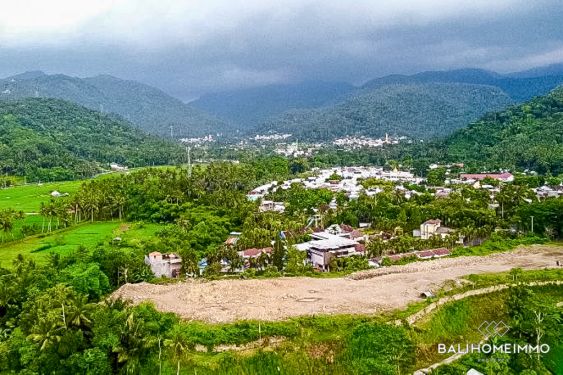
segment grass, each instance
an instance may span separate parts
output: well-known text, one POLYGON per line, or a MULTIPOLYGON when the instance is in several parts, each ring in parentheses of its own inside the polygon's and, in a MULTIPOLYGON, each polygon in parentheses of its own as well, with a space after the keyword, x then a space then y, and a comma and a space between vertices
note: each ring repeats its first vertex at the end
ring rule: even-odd
MULTIPOLYGON (((23 185, 18 185, 2 189, 0 189, 0 209, 9 209, 9 208, 27 213, 34 213, 38 212, 42 202, 48 201, 51 197, 51 193, 56 190, 61 193, 75 194, 79 189, 82 183, 90 179, 80 180, 42 183, 34 183, 23 185)), ((105 173, 92 178, 97 179, 112 178, 120 174, 118 173, 105 173)))
MULTIPOLYGON (((492 273, 474 274, 463 277, 473 284, 464 288, 465 289, 475 289, 506 283, 524 282, 543 281, 563 280, 563 268, 553 268, 555 269, 533 270, 522 270, 516 277, 516 281, 510 272, 492 273)), ((456 293, 460 291, 457 289, 456 293)))
POLYGON ((430 314, 415 325, 413 332, 414 339, 417 343, 417 368, 422 368, 450 356, 437 353, 437 343, 443 343, 447 345, 458 343, 477 343, 483 338, 477 329, 483 321, 500 320, 506 320, 506 310, 504 302, 507 295, 507 290, 480 296, 471 297, 452 303, 446 304, 430 314))
POLYGON ((40 184, 31 184, 11 187, 4 189, 0 189, 0 209, 9 209, 9 208, 27 213, 34 213, 38 212, 42 202, 46 202, 51 198, 50 193, 56 190, 62 193, 67 193, 71 195, 77 192, 80 186, 83 181, 69 181, 65 182, 59 182, 40 184))
POLYGON ((528 236, 524 237, 512 239, 499 237, 491 238, 479 245, 471 247, 456 247, 452 253, 452 256, 479 256, 488 255, 494 253, 503 252, 512 250, 521 245, 543 244, 549 241, 545 238, 536 236, 528 236))
MULTIPOLYGON (((34 183, 23 185, 17 185, 6 188, 0 188, 0 209, 13 209, 17 211, 22 211, 26 213, 34 213, 38 212, 42 202, 46 202, 51 198, 50 194, 55 190, 61 193, 67 193, 71 195, 77 192, 84 181, 88 181, 89 179, 79 180, 42 183, 34 183)), ((142 167, 131 169, 130 172, 139 171, 145 169, 154 169, 167 170, 177 168, 174 166, 164 166, 142 167)), ((97 175, 94 179, 112 178, 126 172, 114 172, 97 175)))
POLYGON ((7 243, 0 246, 0 252, 2 256, 1 266, 9 267, 12 261, 20 254, 27 256, 40 263, 44 262, 50 253, 57 253, 63 255, 70 253, 82 245, 92 251, 99 243, 110 241, 118 236, 128 243, 134 245, 136 241, 147 239, 153 236, 162 227, 157 224, 134 224, 115 221, 113 222, 104 222, 84 223, 54 232, 47 235, 43 234, 29 237, 21 241, 7 243))

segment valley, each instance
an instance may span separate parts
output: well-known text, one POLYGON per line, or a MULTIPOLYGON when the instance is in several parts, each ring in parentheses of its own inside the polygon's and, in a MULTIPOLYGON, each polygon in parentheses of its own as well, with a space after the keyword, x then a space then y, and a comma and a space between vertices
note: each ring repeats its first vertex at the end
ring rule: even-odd
MULTIPOLYGON (((560 314, 563 221, 561 87, 521 104, 497 87, 439 79, 435 82, 376 84, 359 92, 348 86, 307 86, 308 93, 319 93, 318 101, 304 101, 287 127, 257 125, 257 133, 242 131, 223 136, 220 127, 175 133, 156 130, 112 113, 102 113, 64 100, 39 97, 0 101, 0 329, 0 371, 64 367, 66 372, 139 373, 141 368, 165 374, 190 373, 320 373, 411 373, 420 369, 435 374, 465 373, 471 368, 489 372, 496 355, 477 353, 450 357, 437 350, 439 344, 486 342, 478 330, 483 321, 507 322, 512 329, 504 341, 537 339, 536 329, 520 322, 521 316, 532 322, 537 311, 545 311, 548 317, 536 328, 555 332, 560 314), (35 354, 31 360, 21 353, 22 344, 35 354), (384 354, 373 357, 373 348, 384 354)), ((523 356, 512 356, 507 366, 557 373, 562 340, 555 334, 542 339, 552 350, 522 366, 523 356)), ((245 121, 270 121, 286 107, 299 104, 299 97, 277 86, 275 98, 287 96, 285 104, 240 116, 245 121)), ((108 91, 140 90, 150 97, 152 90, 108 77, 83 80, 108 91)), ((69 80, 42 74, 27 74, 18 80, 69 80)), ((224 111, 225 116, 249 99, 242 97, 224 111)), ((206 99, 209 108, 223 100, 221 95, 206 99)), ((251 99, 263 94, 259 90, 245 93, 251 99)))

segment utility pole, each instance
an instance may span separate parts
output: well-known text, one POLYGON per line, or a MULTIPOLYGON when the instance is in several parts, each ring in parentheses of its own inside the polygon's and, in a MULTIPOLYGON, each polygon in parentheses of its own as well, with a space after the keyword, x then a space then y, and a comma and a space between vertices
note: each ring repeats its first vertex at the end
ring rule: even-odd
POLYGON ((191 156, 191 148, 190 146, 186 146, 187 157, 188 165, 188 177, 190 178, 192 173, 191 156))
POLYGON ((531 216, 531 231, 533 235, 534 232, 534 216, 531 216))
POLYGON ((174 138, 173 132, 174 130, 174 126, 172 125, 170 125, 170 137, 173 138, 174 138))

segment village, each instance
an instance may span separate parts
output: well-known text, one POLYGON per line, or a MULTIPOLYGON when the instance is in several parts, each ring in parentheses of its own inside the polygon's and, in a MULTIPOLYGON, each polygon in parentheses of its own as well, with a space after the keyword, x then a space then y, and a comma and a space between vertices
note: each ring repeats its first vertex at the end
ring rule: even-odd
MULTIPOLYGON (((346 224, 332 224, 324 227, 318 209, 314 209, 304 230, 309 233, 305 241, 294 243, 287 241, 285 231, 280 231, 279 236, 286 251, 291 248, 303 253, 303 264, 318 272, 330 272, 338 262, 353 259, 361 259, 368 268, 376 268, 392 264, 417 260, 428 260, 450 256, 455 246, 472 246, 482 242, 483 238, 469 238, 463 230, 446 226, 439 218, 432 218, 424 221, 407 236, 422 243, 424 247, 418 250, 397 252, 383 252, 377 256, 365 250, 371 242, 389 243, 406 235, 401 230, 390 233, 373 228, 370 222, 360 222, 356 228, 346 224)), ((384 191, 385 187, 380 186, 364 187, 364 181, 371 180, 389 183, 390 187, 407 200, 416 195, 423 194, 414 186, 425 186, 426 180, 408 171, 390 170, 379 167, 343 167, 326 169, 313 169, 309 176, 280 182, 274 181, 257 187, 248 193, 247 199, 258 204, 258 212, 271 212, 283 215, 286 209, 286 202, 269 200, 268 197, 279 189, 287 190, 294 186, 300 186, 306 189, 325 189, 333 193, 341 193, 351 200, 357 199, 363 194, 371 198, 384 191)), ((458 189, 465 187, 483 190, 489 195, 491 202, 496 202, 495 197, 500 191, 499 183, 513 183, 514 177, 510 172, 499 173, 460 174, 454 178, 448 178, 443 186, 434 186, 429 189, 431 195, 438 199, 447 197, 458 189)), ((241 273, 251 268, 264 270, 272 257, 276 240, 272 240, 271 246, 242 248, 237 244, 242 232, 231 232, 224 244, 225 249, 235 249, 239 259, 234 267, 228 259, 221 259, 221 273, 241 273)), ((179 277, 183 262, 178 254, 162 254, 154 251, 146 256, 145 261, 151 268, 156 277, 179 277)), ((532 189, 538 200, 563 195, 563 187, 542 186, 532 189)), ((204 274, 208 260, 203 259, 198 262, 199 275, 204 274)), ((338 210, 338 205, 335 198, 328 205, 328 210, 338 210)), ((489 210, 499 209, 499 203, 489 203, 489 210)), ((531 203, 533 199, 523 198, 527 202, 531 203)))

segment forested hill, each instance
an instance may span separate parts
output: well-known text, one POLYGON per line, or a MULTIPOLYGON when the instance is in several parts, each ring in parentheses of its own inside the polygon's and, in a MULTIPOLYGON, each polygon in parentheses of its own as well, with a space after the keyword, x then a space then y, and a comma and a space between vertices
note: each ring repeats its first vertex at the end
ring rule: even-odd
POLYGON ((493 72, 480 69, 461 69, 446 71, 428 71, 419 73, 412 75, 391 75, 374 79, 361 86, 365 89, 372 89, 392 84, 412 84, 435 83, 457 83, 480 84, 494 86, 500 88, 516 102, 523 102, 539 95, 544 95, 559 85, 563 83, 563 65, 554 65, 526 71, 514 73, 509 75, 503 75, 493 72))
POLYGON ((168 163, 174 160, 181 150, 177 145, 145 134, 117 116, 108 116, 81 106, 58 99, 31 98, 17 101, 0 101, 0 170, 1 174, 25 175, 32 180, 54 180, 69 179, 90 176, 100 171, 100 167, 115 162, 130 166, 137 166, 168 163))
POLYGON ((196 107, 213 114, 225 120, 247 128, 262 122, 269 118, 283 113, 289 110, 309 108, 315 108, 332 104, 341 99, 356 88, 350 84, 341 82, 323 82, 309 81, 304 83, 282 85, 282 84, 237 90, 226 92, 206 95, 191 103, 196 107))
POLYGON ((60 74, 48 75, 42 72, 28 72, 0 80, 0 100, 14 100, 30 97, 45 97, 62 99, 82 105, 92 109, 108 113, 112 112, 118 114, 143 130, 155 134, 170 135, 170 126, 174 127, 174 136, 194 136, 226 131, 225 124, 216 118, 180 101, 153 87, 134 81, 124 80, 107 75, 85 78, 72 77, 60 74))
POLYGON ((563 85, 547 95, 536 98, 524 104, 512 107, 502 112, 489 114, 480 120, 450 136, 445 142, 449 159, 487 166, 492 169, 503 168, 513 168, 528 169, 543 173, 549 172, 555 175, 563 173, 563 85))
POLYGON ((388 134, 424 139, 435 137, 443 137, 477 119, 488 112, 506 108, 512 101, 506 94, 496 87, 480 85, 453 83, 429 83, 412 85, 388 85, 370 90, 365 90, 360 94, 353 96, 338 104, 327 108, 289 112, 279 117, 266 122, 255 129, 256 132, 272 131, 292 134, 300 139, 315 140, 325 140, 352 134, 365 136, 380 137, 388 134))

